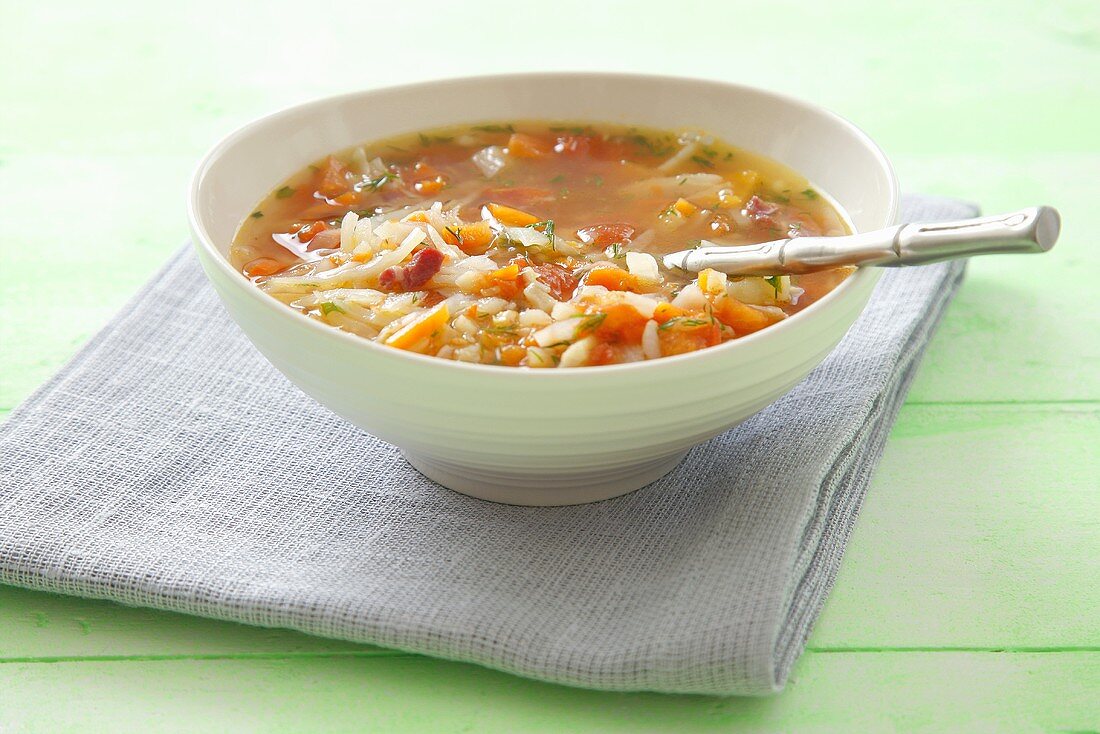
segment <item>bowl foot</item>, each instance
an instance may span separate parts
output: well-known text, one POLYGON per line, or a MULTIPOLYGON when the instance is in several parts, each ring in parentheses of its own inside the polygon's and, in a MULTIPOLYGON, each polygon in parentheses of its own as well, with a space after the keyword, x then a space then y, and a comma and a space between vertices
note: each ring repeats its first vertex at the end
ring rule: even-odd
POLYGON ((659 479, 678 465, 686 455, 684 451, 639 463, 607 470, 594 470, 572 473, 555 473, 488 471, 437 460, 402 450, 403 457, 421 474, 451 490, 480 499, 507 504, 533 506, 556 506, 589 503, 608 499, 629 493, 659 479))

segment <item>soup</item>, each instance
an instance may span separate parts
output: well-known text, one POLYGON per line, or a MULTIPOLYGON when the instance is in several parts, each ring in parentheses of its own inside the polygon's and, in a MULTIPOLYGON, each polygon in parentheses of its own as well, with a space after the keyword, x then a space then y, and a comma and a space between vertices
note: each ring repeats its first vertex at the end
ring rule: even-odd
POLYGON ((457 361, 538 369, 627 363, 692 352, 745 336, 782 321, 827 293, 846 277, 850 268, 797 276, 734 278, 710 269, 695 275, 662 268, 661 255, 707 243, 741 245, 800 235, 839 235, 849 232, 841 214, 801 176, 774 161, 746 152, 698 131, 674 132, 599 124, 508 122, 432 130, 373 143, 331 154, 282 183, 243 220, 230 250, 230 262, 267 294, 313 318, 389 347, 457 361))

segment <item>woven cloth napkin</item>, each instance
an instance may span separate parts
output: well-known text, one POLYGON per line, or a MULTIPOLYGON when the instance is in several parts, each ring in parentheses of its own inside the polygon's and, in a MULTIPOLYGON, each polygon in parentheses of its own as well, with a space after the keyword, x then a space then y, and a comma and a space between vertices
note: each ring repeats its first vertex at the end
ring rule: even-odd
MULTIPOLYGON (((781 690, 831 586, 868 482, 924 347, 963 275, 959 262, 886 271, 867 309, 833 353, 790 393, 745 423, 699 446, 668 476, 632 494, 596 504, 554 508, 505 506, 464 497, 421 477, 392 447, 342 421, 302 394, 260 356, 224 312, 189 251, 181 251, 75 358, 0 425, 0 582, 356 641, 475 663, 543 680, 598 689, 761 695, 781 690)), ((908 198, 904 216, 911 221, 974 216, 975 207, 944 199, 908 198)))

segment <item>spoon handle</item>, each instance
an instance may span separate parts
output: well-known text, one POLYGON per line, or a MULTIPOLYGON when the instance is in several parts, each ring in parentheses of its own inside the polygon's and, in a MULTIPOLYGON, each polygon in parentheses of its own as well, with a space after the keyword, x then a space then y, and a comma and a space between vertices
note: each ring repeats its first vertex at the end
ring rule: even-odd
POLYGON ((903 224, 880 230, 838 237, 797 237, 754 245, 726 247, 705 243, 703 247, 672 254, 665 258, 666 266, 691 271, 711 268, 735 275, 768 275, 805 273, 846 265, 891 267, 923 264, 984 254, 1014 254, 1046 252, 1053 247, 1060 229, 1060 216, 1053 207, 1039 206, 1005 214, 946 222, 903 224))

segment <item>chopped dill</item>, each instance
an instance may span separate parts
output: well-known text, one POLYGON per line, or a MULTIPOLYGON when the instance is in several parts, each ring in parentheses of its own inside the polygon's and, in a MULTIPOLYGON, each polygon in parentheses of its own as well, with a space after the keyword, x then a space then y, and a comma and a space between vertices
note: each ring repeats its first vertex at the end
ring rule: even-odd
POLYGON ((419 140, 422 147, 428 147, 434 144, 447 143, 453 141, 453 136, 428 136, 422 133, 418 133, 419 140))
POLYGON ((779 294, 781 289, 781 276, 772 276, 764 278, 764 279, 774 290, 777 298, 779 294))
POLYGON ((554 184, 560 183, 564 182, 565 178, 564 174, 560 174, 550 179, 549 183, 554 184))
POLYGON ((697 155, 693 155, 691 158, 692 161, 704 167, 709 168, 714 168, 714 163, 707 158, 697 155))
POLYGON ((595 313, 587 316, 578 324, 576 331, 577 337, 588 332, 593 331, 599 327, 607 317, 607 313, 595 313))
POLYGON ((495 124, 487 124, 485 125, 476 125, 472 127, 473 130, 492 133, 514 133, 515 131, 514 127, 510 124, 503 125, 495 124))
POLYGON ((296 190, 288 186, 284 186, 276 191, 276 198, 280 199, 284 199, 289 197, 293 195, 296 190))
POLYGON ((815 190, 811 188, 807 188, 801 192, 802 196, 808 199, 813 200, 817 199, 819 195, 815 190))
POLYGON ((259 210, 257 210, 251 213, 250 217, 256 219, 261 218, 264 216, 263 212, 259 210))
POLYGON ((602 187, 604 182, 602 176, 597 174, 592 177, 592 180, 595 187, 602 187))
POLYGON ((683 317, 674 317, 661 324, 658 328, 660 330, 667 330, 677 326, 681 326, 691 328, 705 326, 712 322, 711 320, 683 317))
POLYGON ((555 222, 551 219, 540 221, 525 226, 528 228, 532 228, 545 234, 552 244, 554 239, 555 222))

